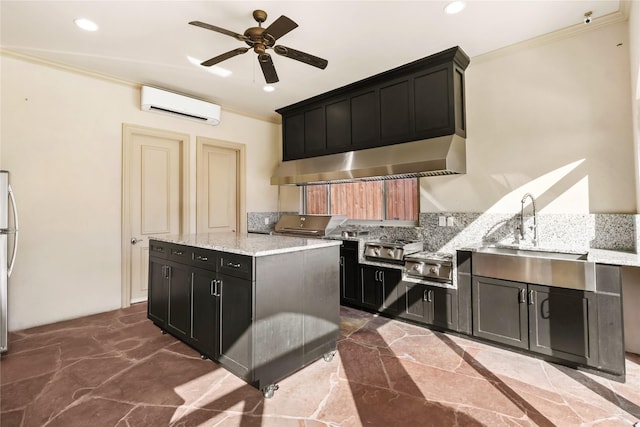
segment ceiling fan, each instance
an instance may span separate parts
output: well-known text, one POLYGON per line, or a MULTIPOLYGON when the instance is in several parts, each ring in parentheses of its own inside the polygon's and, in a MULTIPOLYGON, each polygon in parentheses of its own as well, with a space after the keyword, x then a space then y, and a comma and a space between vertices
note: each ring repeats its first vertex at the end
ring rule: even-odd
POLYGON ((262 10, 254 10, 253 17, 258 23, 258 27, 250 27, 242 35, 213 25, 198 21, 189 22, 189 24, 224 34, 246 43, 250 48, 244 47, 238 48, 222 54, 201 63, 202 66, 211 66, 233 57, 247 52, 251 47, 258 56, 258 60, 267 83, 271 84, 279 81, 271 56, 266 49, 272 49, 278 54, 313 66, 322 69, 326 68, 328 61, 304 52, 280 45, 274 45, 277 40, 298 26, 294 21, 283 15, 278 18, 266 28, 262 28, 262 24, 267 18, 267 13, 262 10))

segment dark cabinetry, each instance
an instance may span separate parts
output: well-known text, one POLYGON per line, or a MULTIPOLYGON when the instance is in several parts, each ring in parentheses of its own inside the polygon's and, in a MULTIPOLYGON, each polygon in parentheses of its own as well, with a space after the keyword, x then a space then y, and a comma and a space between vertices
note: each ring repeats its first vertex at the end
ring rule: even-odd
POLYGON ((283 118, 283 160, 291 160, 394 144, 447 135, 456 134, 464 137, 466 132, 464 104, 464 72, 470 60, 461 49, 455 47, 428 57, 278 110, 283 118))
POLYGON ((398 294, 398 302, 400 310, 399 317, 416 322, 444 329, 454 330, 458 330, 458 307, 457 294, 457 290, 402 281, 397 288, 398 294))
POLYGON ((215 360, 225 358, 234 361, 234 365, 227 368, 239 374, 246 373, 249 359, 250 343, 246 337, 250 334, 251 314, 251 280, 237 278, 217 271, 218 260, 229 260, 220 253, 214 251, 192 250, 186 247, 161 242, 151 241, 150 245, 149 272, 149 294, 148 317, 162 329, 196 348, 202 355, 215 360))
POLYGON ((385 313, 394 314, 398 313, 397 294, 396 288, 401 280, 401 271, 396 269, 372 266, 368 265, 361 265, 360 271, 361 287, 361 306, 366 308, 385 313))
POLYGON ((359 284, 358 251, 358 241, 343 241, 340 250, 340 273, 341 295, 340 300, 341 304, 350 305, 359 305, 361 300, 361 292, 359 284))
POLYGON ((473 277, 473 307, 474 319, 473 332, 475 336, 568 361, 592 366, 597 361, 597 338, 595 294, 590 292, 514 282, 482 277, 473 277))

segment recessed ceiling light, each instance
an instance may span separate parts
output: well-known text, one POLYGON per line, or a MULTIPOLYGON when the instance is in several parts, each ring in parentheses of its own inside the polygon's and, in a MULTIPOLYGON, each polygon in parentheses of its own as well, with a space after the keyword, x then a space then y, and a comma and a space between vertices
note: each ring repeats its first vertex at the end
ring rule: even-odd
POLYGON ((97 31, 98 29, 99 28, 97 24, 92 21, 88 19, 82 18, 77 18, 79 19, 74 20, 75 25, 84 30, 89 31, 97 31))
POLYGON ((263 87, 263 90, 266 92, 271 92, 275 91, 275 87, 270 85, 267 85, 263 87))
POLYGON ((190 56, 186 56, 189 62, 196 66, 209 72, 220 77, 227 77, 231 75, 232 71, 219 66, 215 65, 208 67, 206 67, 199 65, 204 61, 190 56))
POLYGON ((444 8, 445 13, 450 14, 456 14, 460 12, 466 7, 466 3, 463 1, 458 0, 450 3, 444 8))

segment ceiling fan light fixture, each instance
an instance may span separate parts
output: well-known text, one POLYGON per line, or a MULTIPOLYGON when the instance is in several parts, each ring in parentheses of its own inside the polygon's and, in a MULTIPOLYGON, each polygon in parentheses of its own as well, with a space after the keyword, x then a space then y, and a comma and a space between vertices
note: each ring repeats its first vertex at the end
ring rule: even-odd
POLYGON ((86 31, 97 31, 99 27, 96 23, 88 19, 84 18, 78 18, 74 20, 75 25, 80 28, 86 31))
POLYGON ((465 2, 460 0, 456 0, 446 5, 444 9, 445 13, 453 15, 458 13, 462 11, 466 6, 465 2))

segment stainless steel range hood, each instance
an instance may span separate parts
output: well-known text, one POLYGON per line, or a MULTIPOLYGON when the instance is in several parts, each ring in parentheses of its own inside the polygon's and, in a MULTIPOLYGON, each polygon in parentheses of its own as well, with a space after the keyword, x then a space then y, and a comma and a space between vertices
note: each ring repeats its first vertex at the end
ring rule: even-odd
POLYGON ((271 185, 292 185, 315 184, 331 182, 345 182, 361 180, 376 180, 466 173, 466 140, 455 134, 430 139, 356 151, 282 162, 271 180, 271 185))

